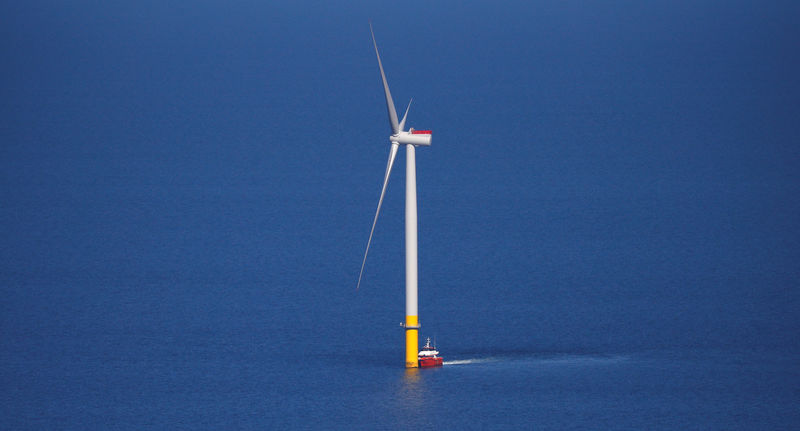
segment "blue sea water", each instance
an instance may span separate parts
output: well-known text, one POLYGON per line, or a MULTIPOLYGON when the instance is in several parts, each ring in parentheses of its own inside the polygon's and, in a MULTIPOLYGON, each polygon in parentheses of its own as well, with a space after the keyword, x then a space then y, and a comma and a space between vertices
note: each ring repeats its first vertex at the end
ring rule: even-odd
POLYGON ((489 429, 797 429, 800 424, 800 121, 799 7, 791 2, 545 2, 334 5, 318 2, 280 4, 204 2, 68 3, 44 1, 3 5, 1 47, 6 64, 0 72, 0 429, 489 429), (422 336, 434 338, 446 361, 440 369, 403 369, 403 152, 398 157, 359 291, 355 285, 388 154, 389 129, 367 23, 371 17, 397 106, 414 96, 409 125, 434 130, 433 146, 417 149, 422 336))

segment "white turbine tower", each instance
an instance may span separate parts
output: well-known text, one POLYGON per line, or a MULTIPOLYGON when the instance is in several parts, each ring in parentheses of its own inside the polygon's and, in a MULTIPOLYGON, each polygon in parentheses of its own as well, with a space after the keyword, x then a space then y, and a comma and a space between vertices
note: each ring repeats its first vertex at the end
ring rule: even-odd
POLYGON ((357 287, 360 287, 365 263, 393 164, 400 144, 406 145, 406 191, 405 214, 406 282, 406 317, 405 321, 406 341, 406 368, 415 368, 419 366, 418 359, 418 332, 420 327, 418 315, 417 284, 417 210, 416 185, 415 146, 419 145, 430 146, 432 138, 431 130, 416 131, 412 128, 407 131, 403 130, 411 102, 410 102, 401 121, 399 122, 380 58, 370 22, 370 28, 384 88, 388 113, 392 134, 389 138, 391 146, 383 184, 360 272, 357 287))

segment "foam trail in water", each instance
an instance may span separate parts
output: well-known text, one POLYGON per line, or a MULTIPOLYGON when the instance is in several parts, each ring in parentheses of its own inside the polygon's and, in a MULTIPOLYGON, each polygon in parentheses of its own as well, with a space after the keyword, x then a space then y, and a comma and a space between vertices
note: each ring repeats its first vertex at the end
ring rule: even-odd
POLYGON ((471 364, 491 362, 497 360, 494 358, 488 357, 490 358, 478 358, 458 360, 446 361, 443 362, 443 365, 460 365, 471 364))
POLYGON ((444 361, 442 365, 462 365, 477 364, 495 362, 530 362, 543 365, 550 364, 572 364, 613 363, 629 359, 624 356, 563 355, 545 357, 531 356, 502 357, 504 356, 495 357, 475 358, 444 361))

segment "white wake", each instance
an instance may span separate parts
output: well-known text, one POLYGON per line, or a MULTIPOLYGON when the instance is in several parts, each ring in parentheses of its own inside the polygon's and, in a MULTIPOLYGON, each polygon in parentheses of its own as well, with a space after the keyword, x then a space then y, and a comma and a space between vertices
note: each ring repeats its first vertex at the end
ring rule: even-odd
POLYGON ((482 358, 466 359, 460 360, 444 361, 442 365, 461 365, 470 364, 483 363, 495 361, 495 358, 482 358))

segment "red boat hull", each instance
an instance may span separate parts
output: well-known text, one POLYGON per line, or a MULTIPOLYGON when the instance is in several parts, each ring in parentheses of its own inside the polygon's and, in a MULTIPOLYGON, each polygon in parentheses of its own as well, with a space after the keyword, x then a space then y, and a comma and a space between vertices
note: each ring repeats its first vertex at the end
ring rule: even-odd
POLYGON ((419 359, 419 367, 424 368, 442 366, 443 364, 443 358, 439 357, 424 357, 419 359))

